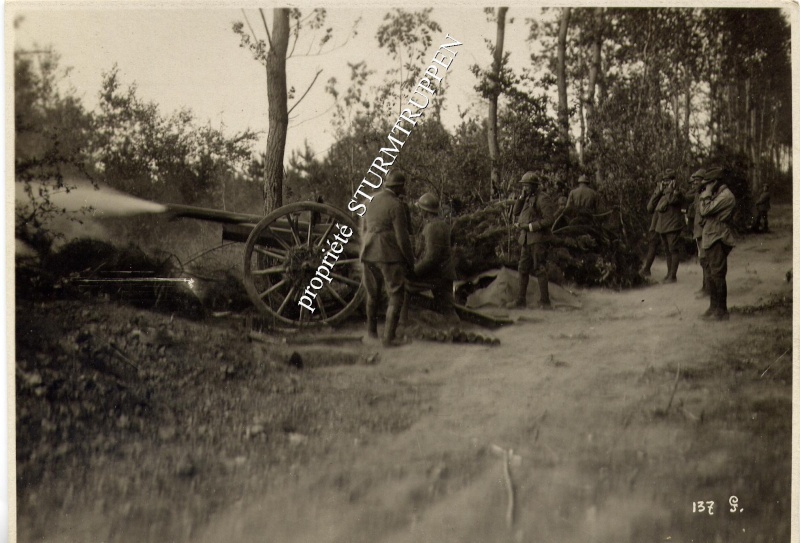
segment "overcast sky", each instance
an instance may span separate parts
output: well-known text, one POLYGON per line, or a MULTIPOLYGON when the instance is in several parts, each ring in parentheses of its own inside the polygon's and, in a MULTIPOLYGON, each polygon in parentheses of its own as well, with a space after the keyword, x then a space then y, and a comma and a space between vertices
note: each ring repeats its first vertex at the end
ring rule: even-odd
MULTIPOLYGON (((52 47, 61 55, 61 67, 72 67, 68 80, 89 109, 95 107, 103 73, 117 63, 124 86, 136 82, 139 97, 159 103, 163 114, 186 106, 193 110, 199 120, 217 126, 224 123, 229 133, 249 128, 267 132, 266 78, 264 68, 244 49, 239 47, 239 37, 232 32, 232 23, 243 20, 241 9, 200 8, 196 9, 168 8, 151 9, 109 8, 38 8, 29 4, 6 4, 7 18, 24 17, 16 30, 15 45, 25 49, 52 47)), ((390 59, 377 46, 376 32, 389 6, 378 9, 353 9, 329 8, 327 26, 333 27, 335 44, 344 40, 359 17, 358 35, 341 48, 323 56, 290 59, 287 68, 289 85, 295 87, 299 96, 319 69, 323 70, 315 86, 303 102, 292 114, 288 136, 287 151, 302 148, 304 139, 318 152, 324 152, 333 142, 330 122, 332 98, 323 91, 329 77, 337 77, 340 92, 345 90, 349 77, 348 62, 366 61, 369 68, 382 75, 390 59)), ((448 33, 463 43, 447 77, 449 84, 443 119, 447 126, 457 122, 458 108, 486 108, 474 91, 475 79, 468 68, 475 62, 487 67, 491 61, 484 39, 494 40, 496 29, 480 8, 448 7, 434 9, 432 16, 442 27, 442 36, 435 36, 429 57, 448 33)), ((539 8, 511 8, 507 16, 515 21, 507 26, 506 49, 512 53, 512 67, 528 66, 531 47, 526 41, 529 31, 523 19, 540 15, 539 8)), ((257 9, 246 9, 250 22, 262 38, 263 29, 257 9)), ((265 11, 271 26, 271 10, 265 11)))

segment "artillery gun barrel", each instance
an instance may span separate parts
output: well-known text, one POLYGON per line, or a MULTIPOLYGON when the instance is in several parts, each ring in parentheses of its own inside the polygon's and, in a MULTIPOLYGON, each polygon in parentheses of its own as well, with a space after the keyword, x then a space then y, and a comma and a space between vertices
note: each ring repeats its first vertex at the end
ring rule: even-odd
POLYGON ((245 224, 254 225, 258 223, 263 217, 259 215, 236 213, 215 209, 176 204, 167 204, 167 213, 173 218, 188 218, 220 223, 225 224, 245 224))

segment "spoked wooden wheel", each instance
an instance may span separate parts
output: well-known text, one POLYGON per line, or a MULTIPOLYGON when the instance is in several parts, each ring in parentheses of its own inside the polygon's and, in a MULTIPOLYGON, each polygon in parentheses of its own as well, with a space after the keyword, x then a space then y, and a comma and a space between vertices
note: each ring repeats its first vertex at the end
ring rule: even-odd
POLYGON ((309 202, 298 202, 284 206, 269 214, 256 225, 247 240, 244 258, 244 284, 251 299, 262 314, 283 324, 294 326, 336 324, 346 318, 359 304, 363 297, 361 267, 358 256, 359 244, 357 229, 353 220, 344 212, 324 204, 309 202), (347 239, 346 245, 336 239, 337 234, 339 239, 347 239))

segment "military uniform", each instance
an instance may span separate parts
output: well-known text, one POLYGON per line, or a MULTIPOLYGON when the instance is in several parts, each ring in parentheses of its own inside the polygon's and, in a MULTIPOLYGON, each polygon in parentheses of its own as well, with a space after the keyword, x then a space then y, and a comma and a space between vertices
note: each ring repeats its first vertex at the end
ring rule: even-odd
MULTIPOLYGON (((408 273, 413 267, 413 253, 409 235, 408 212, 406 206, 392 189, 398 185, 392 183, 391 173, 386 179, 384 189, 375 195, 362 219, 361 232, 362 247, 360 256, 364 269, 364 281, 367 292, 367 308, 368 332, 373 336, 377 336, 377 314, 382 290, 388 295, 388 305, 383 340, 387 346, 394 341, 403 301, 405 280, 408 273)), ((404 180, 399 186, 403 186, 404 180)))
POLYGON ((708 171, 704 176, 705 187, 700 196, 700 204, 699 211, 703 228, 702 237, 702 248, 705 252, 708 262, 710 293, 710 306, 703 317, 722 319, 728 319, 726 278, 727 272, 727 258, 735 243, 732 230, 729 223, 733 215, 737 199, 722 181, 722 170, 718 168, 708 171))
POLYGON ((579 186, 571 191, 568 196, 566 206, 566 210, 574 210, 578 216, 583 216, 583 218, 591 220, 593 214, 597 213, 599 205, 599 196, 597 192, 589 186, 589 182, 584 174, 579 179, 579 186))
POLYGON ((680 256, 680 233, 683 228, 685 221, 681 207, 684 201, 683 193, 675 186, 674 171, 668 170, 663 176, 663 180, 668 182, 665 188, 659 187, 654 195, 658 195, 658 199, 655 205, 656 218, 655 223, 655 231, 659 236, 665 248, 668 272, 662 282, 675 282, 680 256))
POLYGON ((547 308, 551 306, 549 294, 547 267, 547 260, 549 245, 551 238, 550 229, 555 218, 555 207, 547 194, 538 188, 538 180, 533 172, 527 172, 520 183, 529 184, 533 187, 532 193, 526 196, 520 197, 515 203, 512 215, 518 218, 515 222, 520 230, 518 241, 521 247, 521 253, 518 268, 520 277, 519 292, 515 305, 524 307, 526 303, 526 297, 529 275, 532 271, 536 275, 540 291, 540 306, 547 308))
POLYGON ((697 293, 697 297, 704 297, 710 295, 710 287, 708 281, 708 262, 705 251, 702 247, 702 218, 699 211, 700 205, 700 197, 705 169, 701 169, 692 174, 691 178, 693 185, 692 189, 694 193, 693 203, 689 207, 687 213, 687 219, 688 223, 692 228, 692 236, 696 244, 699 264, 701 265, 703 279, 701 288, 697 293))
POLYGON ((660 241, 660 237, 655 229, 657 221, 657 215, 655 209, 658 199, 657 190, 647 203, 647 210, 651 215, 651 219, 647 235, 648 247, 644 263, 639 272, 642 277, 649 277, 651 274, 651 268, 656 256, 660 241))
POLYGON ((434 216, 427 220, 419 237, 420 257, 414 267, 413 280, 408 284, 412 288, 422 288, 429 289, 433 295, 435 305, 438 311, 451 318, 457 318, 454 307, 453 282, 456 277, 450 242, 450 229, 446 222, 434 216))
POLYGON ((764 185, 761 193, 755 204, 757 213, 754 225, 752 230, 759 231, 769 232, 768 219, 768 213, 770 209, 770 195, 768 186, 764 185), (762 227, 762 222, 763 224, 763 230, 762 227))

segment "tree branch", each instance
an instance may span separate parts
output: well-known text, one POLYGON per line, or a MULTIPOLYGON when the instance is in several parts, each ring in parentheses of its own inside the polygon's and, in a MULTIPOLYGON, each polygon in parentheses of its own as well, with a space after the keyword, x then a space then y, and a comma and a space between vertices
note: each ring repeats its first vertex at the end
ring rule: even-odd
POLYGON ((271 35, 269 31, 268 25, 262 8, 259 8, 259 12, 261 16, 262 20, 267 36, 268 42, 270 46, 270 51, 273 47, 273 45, 271 39, 271 35))
POLYGON ((318 77, 322 73, 323 69, 319 69, 315 75, 312 81, 306 90, 303 94, 292 107, 288 110, 287 115, 291 113, 300 103, 305 97, 313 86, 318 77))
POLYGON ((294 36, 294 40, 290 51, 286 58, 288 59, 292 57, 296 46, 299 40, 300 22, 299 20, 296 25, 294 36))
POLYGON ((258 40, 254 31, 254 30, 251 25, 244 9, 242 7, 242 13, 246 23, 250 31, 255 44, 257 44, 258 40))

